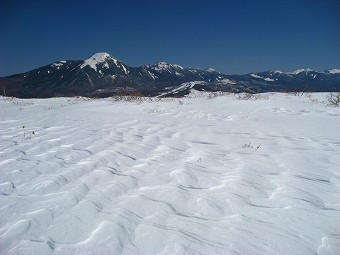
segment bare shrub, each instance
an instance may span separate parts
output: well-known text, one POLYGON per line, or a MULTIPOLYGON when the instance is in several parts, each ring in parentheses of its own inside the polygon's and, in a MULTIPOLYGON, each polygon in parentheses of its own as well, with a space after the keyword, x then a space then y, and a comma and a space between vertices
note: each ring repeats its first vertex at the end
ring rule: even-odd
POLYGON ((282 91, 283 93, 287 93, 288 95, 299 96, 303 96, 304 94, 309 92, 310 91, 309 86, 305 86, 303 87, 295 87, 287 89, 282 91))
POLYGON ((18 101, 18 98, 12 97, 0 96, 1 100, 6 101, 12 101, 10 102, 14 101, 18 101))
POLYGON ((213 92, 209 92, 208 95, 208 99, 212 99, 216 97, 218 97, 229 96, 233 94, 234 93, 229 92, 217 91, 213 92))
POLYGON ((254 100, 268 100, 269 98, 269 94, 255 94, 254 96, 254 100))
POLYGON ((290 91, 292 92, 287 92, 289 96, 290 95, 297 96, 301 96, 305 93, 302 91, 290 91))
POLYGON ((30 106, 34 105, 34 101, 20 100, 10 100, 12 103, 13 104, 17 106, 23 107, 28 106, 30 106))
POLYGON ((44 106, 43 109, 46 110, 51 110, 55 108, 52 106, 44 106))
POLYGON ((238 98, 236 99, 243 100, 255 100, 253 101, 260 100, 265 100, 269 99, 269 94, 260 94, 244 93, 238 93, 240 94, 236 94, 234 95, 238 98))
POLYGON ((330 93, 327 97, 328 104, 329 106, 338 107, 340 106, 340 92, 336 93, 330 93))
POLYGON ((315 98, 314 98, 312 93, 308 92, 309 93, 305 93, 305 96, 313 103, 319 103, 319 100, 315 98))
POLYGON ((114 101, 119 101, 134 102, 138 104, 140 104, 148 100, 150 100, 149 97, 144 96, 142 93, 138 92, 127 92, 121 91, 123 92, 115 92, 112 96, 112 97, 114 101))
POLYGON ((172 97, 153 97, 155 98, 151 98, 149 99, 153 102, 172 102, 176 101, 176 98, 172 97))
POLYGON ((210 92, 208 95, 208 99, 212 99, 218 96, 218 93, 216 92, 210 92))
POLYGON ((248 143, 250 144, 245 144, 241 147, 244 148, 256 148, 257 151, 261 146, 261 142, 259 145, 255 146, 251 144, 251 142, 248 143))

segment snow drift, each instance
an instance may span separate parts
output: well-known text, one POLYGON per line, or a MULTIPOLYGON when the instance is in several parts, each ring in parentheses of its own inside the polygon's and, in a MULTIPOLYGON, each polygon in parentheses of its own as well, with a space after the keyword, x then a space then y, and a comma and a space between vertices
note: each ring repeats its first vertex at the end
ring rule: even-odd
POLYGON ((209 99, 205 97, 164 100, 154 99, 142 103, 116 102, 112 99, 88 100, 81 98, 61 98, 26 100, 2 98, 0 102, 0 254, 228 254, 340 254, 340 139, 339 134, 340 110, 318 102, 324 100, 325 94, 314 94, 314 103, 309 98, 280 94, 270 94, 268 100, 247 101, 239 100, 232 96, 209 99))

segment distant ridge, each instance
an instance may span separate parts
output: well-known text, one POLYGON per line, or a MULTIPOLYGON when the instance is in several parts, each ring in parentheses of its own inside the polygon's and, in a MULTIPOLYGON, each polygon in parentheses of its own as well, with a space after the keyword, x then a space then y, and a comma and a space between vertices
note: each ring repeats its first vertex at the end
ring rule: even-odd
POLYGON ((292 72, 270 71, 240 75, 227 75, 219 72, 212 68, 202 69, 189 67, 185 68, 179 65, 160 62, 139 67, 131 67, 107 53, 97 53, 85 60, 74 60, 60 61, 23 73, 0 78, 0 94, 7 96, 12 96, 24 98, 41 98, 63 96, 84 96, 109 97, 116 93, 132 93, 137 92, 147 96, 184 96, 192 90, 210 91, 245 92, 253 93, 270 92, 295 91, 328 92, 340 92, 340 69, 330 69, 323 71, 314 71, 310 69, 300 69, 292 72))

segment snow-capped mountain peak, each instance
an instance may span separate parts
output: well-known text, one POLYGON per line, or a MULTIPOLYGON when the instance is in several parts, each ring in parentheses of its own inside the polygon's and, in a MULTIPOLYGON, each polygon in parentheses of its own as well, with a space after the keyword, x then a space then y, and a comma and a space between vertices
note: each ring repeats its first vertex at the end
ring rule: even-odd
POLYGON ((218 71, 212 68, 209 68, 205 69, 205 71, 209 72, 213 72, 220 73, 218 71))
POLYGON ((271 71, 271 73, 276 74, 283 74, 285 73, 279 70, 273 70, 275 71, 271 71))
MULTIPOLYGON (((117 66, 118 61, 120 62, 118 59, 114 58, 107 53, 103 52, 104 53, 97 53, 92 56, 84 61, 82 65, 80 67, 81 69, 85 67, 86 66, 88 66, 97 71, 97 66, 98 64, 107 63, 108 60, 112 60, 117 66)), ((107 68, 109 68, 109 65, 107 64, 105 65, 103 65, 107 68)))

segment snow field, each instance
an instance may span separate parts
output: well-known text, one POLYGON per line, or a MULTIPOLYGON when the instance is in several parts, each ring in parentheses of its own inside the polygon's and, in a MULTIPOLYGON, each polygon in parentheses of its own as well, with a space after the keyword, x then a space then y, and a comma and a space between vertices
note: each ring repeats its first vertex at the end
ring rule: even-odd
MULTIPOLYGON (((92 100, 59 98, 26 100, 0 98, 0 254, 211 254, 338 254, 340 250, 340 139, 338 130, 340 125, 340 108, 332 108, 320 103, 313 103, 308 98, 271 93, 268 100, 246 101, 229 96, 210 99, 206 97, 186 98, 157 102, 115 102, 111 99, 92 100)), ((326 94, 312 94, 321 101, 326 94)))

